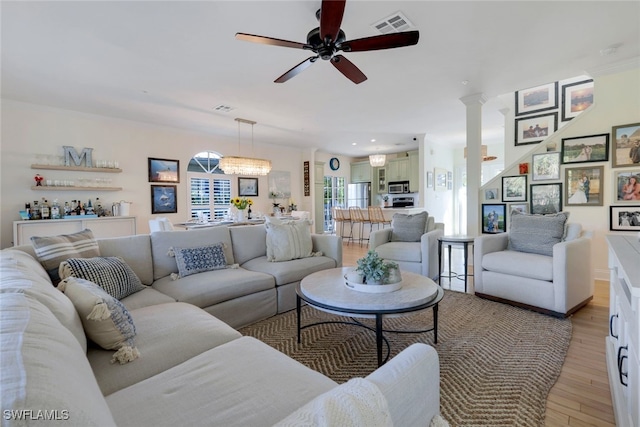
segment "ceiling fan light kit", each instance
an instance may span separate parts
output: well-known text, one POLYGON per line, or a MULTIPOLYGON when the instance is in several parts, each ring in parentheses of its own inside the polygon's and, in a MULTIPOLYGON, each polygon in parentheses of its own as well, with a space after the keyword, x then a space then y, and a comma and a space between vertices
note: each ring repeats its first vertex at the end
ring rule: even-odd
MULTIPOLYGON (((219 160, 219 168, 226 174, 239 175, 262 176, 266 175, 270 172, 272 165, 270 160, 256 158, 237 156, 225 156, 219 160)), ((253 151, 253 127, 257 122, 248 120, 245 119, 238 118, 234 119, 238 122, 238 151, 240 151, 240 123, 250 124, 252 131, 252 153, 253 151)))
POLYGON ((323 0, 320 10, 315 13, 320 22, 318 27, 311 30, 307 35, 307 43, 296 42, 269 37, 243 33, 236 33, 236 39, 257 43, 312 51, 315 55, 306 59, 295 66, 276 79, 274 83, 284 83, 304 70, 317 61, 318 58, 329 61, 334 67, 355 84, 363 83, 368 78, 358 67, 338 52, 358 52, 387 49, 409 46, 417 44, 419 37, 419 31, 410 31, 385 34, 353 40, 347 40, 344 31, 340 28, 347 0, 323 0))

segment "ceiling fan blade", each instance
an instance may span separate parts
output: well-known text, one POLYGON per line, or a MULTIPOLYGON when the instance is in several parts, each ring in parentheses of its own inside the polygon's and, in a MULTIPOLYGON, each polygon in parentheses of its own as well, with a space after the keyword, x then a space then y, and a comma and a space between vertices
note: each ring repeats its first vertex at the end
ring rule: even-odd
POLYGON ((236 33, 235 37, 239 40, 257 43, 269 45, 285 47, 292 48, 304 49, 307 45, 304 43, 290 41, 274 38, 262 36, 243 33, 236 33))
POLYGON ((361 70, 350 61, 341 55, 336 55, 330 59, 333 66, 349 79, 356 84, 364 82, 367 78, 361 71, 361 70))
POLYGON ((388 34, 346 41, 337 46, 338 49, 347 52, 357 52, 395 48, 414 45, 418 43, 419 37, 419 31, 410 31, 398 33, 388 34))
POLYGON ((306 69, 318 59, 318 56, 311 56, 305 60, 295 66, 279 77, 273 82, 277 83, 283 83, 294 77, 306 69))
POLYGON ((320 14, 320 36, 324 41, 327 37, 333 41, 335 41, 339 32, 343 17, 346 1, 347 0, 323 0, 321 5, 320 14))

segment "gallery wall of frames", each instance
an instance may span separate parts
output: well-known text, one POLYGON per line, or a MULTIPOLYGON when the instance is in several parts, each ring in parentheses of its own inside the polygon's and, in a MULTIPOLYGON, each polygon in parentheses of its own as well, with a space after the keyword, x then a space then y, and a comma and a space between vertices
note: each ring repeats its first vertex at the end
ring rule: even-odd
POLYGON ((593 80, 586 80, 562 85, 558 94, 558 82, 551 83, 515 92, 514 146, 540 143, 546 140, 546 152, 538 150, 518 166, 517 173, 501 177, 501 182, 494 182, 492 186, 484 189, 484 202, 481 207, 482 233, 500 233, 508 231, 509 214, 516 210, 523 213, 540 214, 553 214, 562 211, 564 207, 595 207, 609 205, 609 231, 640 231, 640 123, 615 124, 599 133, 562 138, 559 146, 548 137, 558 129, 558 118, 563 122, 570 121, 594 103, 593 80), (605 166, 614 172, 605 176, 605 166), (613 195, 610 200, 605 200, 605 192, 613 195))

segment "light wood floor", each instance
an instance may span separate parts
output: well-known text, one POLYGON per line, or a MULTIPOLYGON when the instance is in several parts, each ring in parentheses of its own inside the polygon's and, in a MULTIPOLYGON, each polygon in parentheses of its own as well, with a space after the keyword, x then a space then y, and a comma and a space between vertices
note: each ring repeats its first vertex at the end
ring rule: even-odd
MULTIPOLYGON (((609 285, 606 281, 596 281, 594 298, 588 305, 580 310, 571 317, 573 327, 572 338, 561 374, 547 398, 545 426, 615 426, 613 410, 605 361, 605 341, 608 331, 609 285)), ((343 265, 348 266, 355 266, 357 260, 366 254, 367 248, 356 244, 343 245, 343 265)), ((463 272, 461 251, 454 249, 452 255, 452 271, 463 272)), ((443 280, 443 288, 464 291, 463 280, 454 279, 450 281, 443 280)), ((473 293, 473 278, 469 277, 468 292, 473 293)))

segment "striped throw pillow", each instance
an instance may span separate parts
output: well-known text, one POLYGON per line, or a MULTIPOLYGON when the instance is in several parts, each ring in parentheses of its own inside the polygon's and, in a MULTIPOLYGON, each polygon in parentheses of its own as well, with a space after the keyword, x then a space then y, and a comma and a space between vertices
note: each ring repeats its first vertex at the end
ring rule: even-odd
POLYGON ((90 229, 86 229, 76 233, 63 235, 42 237, 36 236, 31 237, 31 241, 38 259, 49 275, 53 283, 57 284, 60 279, 58 273, 59 266, 61 262, 73 257, 78 258, 84 258, 100 256, 99 246, 90 229))
POLYGON ((126 263, 122 258, 116 257, 97 257, 93 258, 70 258, 62 262, 59 269, 59 275, 61 279, 73 277, 84 279, 92 282, 98 285, 103 289, 111 296, 119 300, 138 291, 145 289, 145 287, 132 269, 126 263))

